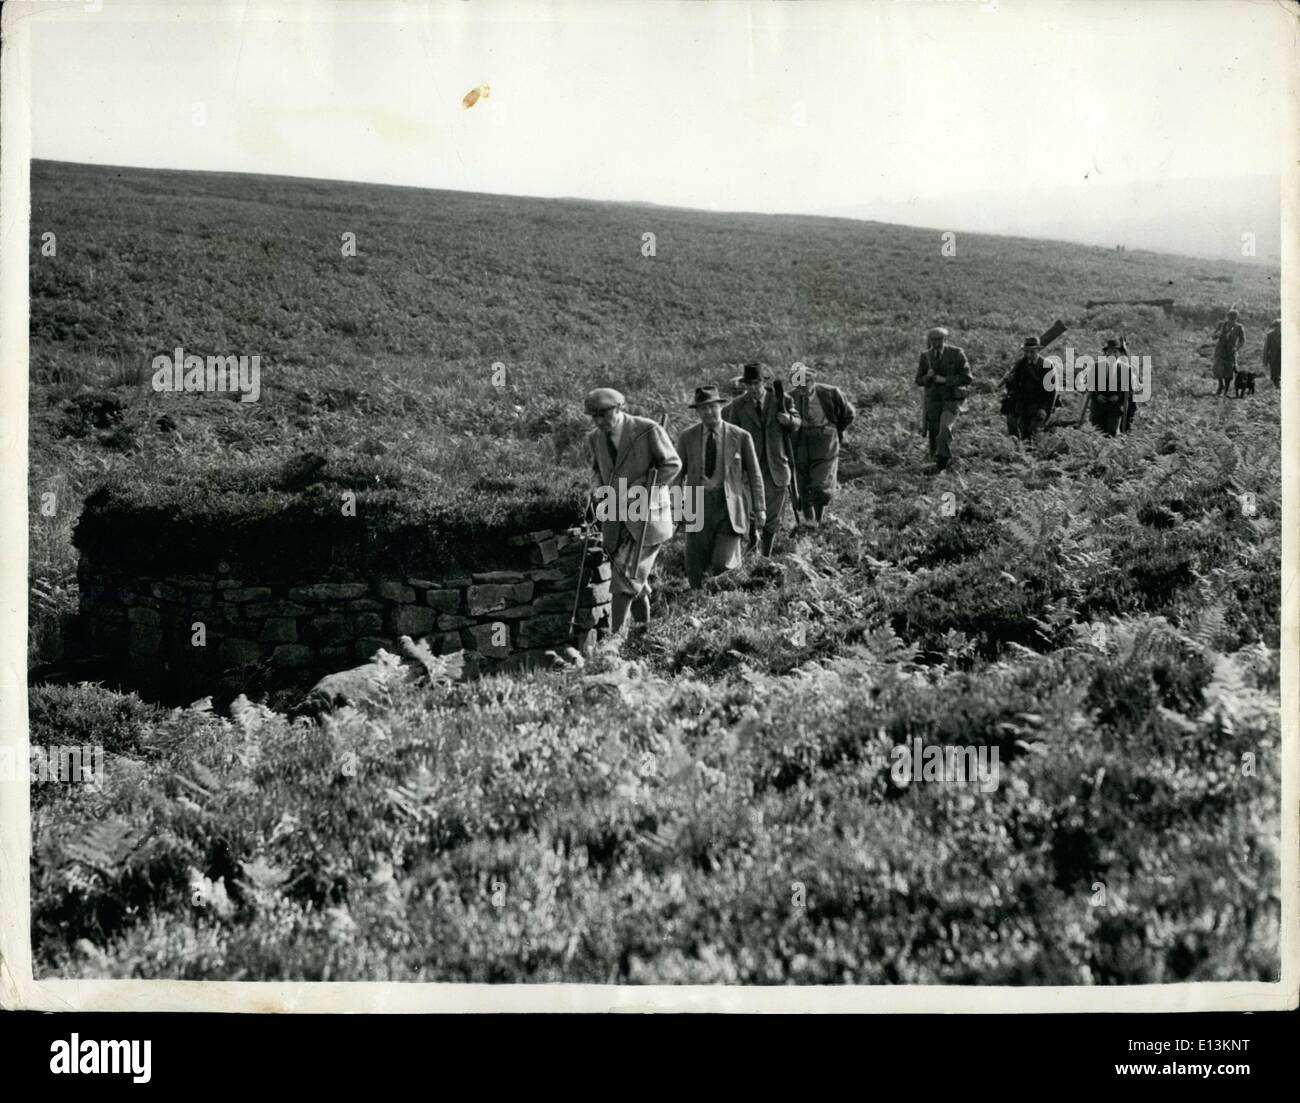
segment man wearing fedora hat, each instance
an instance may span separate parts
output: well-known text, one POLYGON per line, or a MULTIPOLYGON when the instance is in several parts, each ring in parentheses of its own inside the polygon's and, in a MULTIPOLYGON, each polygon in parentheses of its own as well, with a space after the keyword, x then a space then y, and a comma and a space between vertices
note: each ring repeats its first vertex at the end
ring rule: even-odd
POLYGON ((750 532, 751 520, 755 531, 765 528, 765 488, 753 439, 747 431, 722 419, 723 400, 716 386, 698 387, 691 406, 699 416, 699 423, 685 430, 678 438, 677 451, 682 461, 679 479, 683 486, 703 488, 702 523, 698 531, 687 530, 685 552, 688 582, 692 589, 700 588, 706 575, 718 574, 739 566, 742 560, 741 539, 750 532))
POLYGON ((682 463, 666 431, 652 419, 626 414, 623 394, 611 388, 596 388, 586 396, 583 406, 595 424, 588 438, 596 487, 610 487, 617 501, 627 502, 630 487, 650 487, 652 470, 654 477, 647 518, 633 520, 629 509, 623 517, 601 521, 602 543, 611 564, 611 634, 622 631, 629 609, 635 623, 643 624, 649 621, 649 577, 661 547, 673 534, 675 527, 667 487, 679 474, 682 463))
POLYGON ((935 327, 927 332, 927 350, 920 355, 914 384, 924 387, 924 410, 930 457, 935 461, 934 474, 942 471, 951 463, 951 442, 955 421, 964 410, 972 380, 972 372, 964 350, 946 343, 950 332, 944 327, 935 327))
POLYGON ((1128 351, 1123 343, 1112 337, 1106 339, 1102 353, 1097 362, 1096 385, 1090 396, 1089 420, 1097 429, 1113 437, 1130 429, 1133 415, 1136 411, 1136 403, 1132 396, 1129 371, 1103 370, 1103 365, 1111 365, 1117 357, 1128 357, 1128 351))
MULTIPOLYGON (((746 392, 723 407, 721 416, 724 420, 745 430, 753 439, 759 462, 764 489, 766 524, 762 527, 760 549, 762 556, 770 555, 783 511, 791 477, 790 465, 784 445, 784 433, 800 426, 800 419, 794 411, 792 400, 786 395, 779 403, 769 386, 772 373, 758 362, 744 364, 741 375, 732 380, 744 386, 746 392)), ((755 533, 751 531, 749 545, 753 547, 755 533)))
POLYGON ((1041 345, 1038 337, 1032 336, 1024 340, 1022 354, 1002 381, 1006 391, 1005 411, 1007 415, 1008 432, 1020 440, 1029 441, 1045 426, 1053 411, 1057 398, 1057 391, 1048 383, 1052 370, 1039 352, 1041 345))
POLYGON ((817 381, 815 369, 797 363, 791 372, 792 398, 800 426, 794 436, 794 450, 797 484, 803 510, 803 524, 814 528, 822 521, 825 508, 831 503, 837 488, 838 461, 842 436, 857 415, 852 404, 838 387, 817 381))

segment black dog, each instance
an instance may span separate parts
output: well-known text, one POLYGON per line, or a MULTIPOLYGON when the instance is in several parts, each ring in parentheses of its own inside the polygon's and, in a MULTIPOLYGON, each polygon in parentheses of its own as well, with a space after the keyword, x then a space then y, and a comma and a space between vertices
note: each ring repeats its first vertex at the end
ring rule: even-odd
POLYGON ((1235 389, 1235 397, 1240 398, 1248 394, 1255 395, 1255 380, 1257 372, 1247 372, 1238 370, 1236 374, 1234 383, 1235 389))

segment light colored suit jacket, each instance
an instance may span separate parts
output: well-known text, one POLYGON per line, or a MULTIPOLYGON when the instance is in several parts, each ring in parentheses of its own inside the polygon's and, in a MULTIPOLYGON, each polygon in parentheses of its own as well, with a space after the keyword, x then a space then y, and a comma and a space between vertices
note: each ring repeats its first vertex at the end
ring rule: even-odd
MULTIPOLYGON (((719 425, 718 462, 722 468, 727 508, 733 532, 743 535, 749 533, 751 512, 765 508, 765 494, 761 472, 753 439, 747 431, 723 420, 719 425)), ((683 432, 678 439, 677 448, 683 463, 680 479, 683 486, 691 487, 704 484, 704 426, 698 423, 683 432)))
POLYGON ((779 410, 775 394, 769 387, 764 400, 764 409, 761 416, 747 392, 723 407, 722 416, 725 421, 738 426, 750 434, 754 441, 756 450, 766 467, 774 487, 786 487, 790 480, 790 466, 785 450, 785 433, 797 430, 801 423, 790 396, 785 397, 784 410, 779 410), (792 423, 787 431, 775 420, 779 411, 791 415, 792 423))
POLYGON ((611 464, 603 430, 593 429, 587 438, 593 469, 601 485, 612 487, 617 493, 620 479, 625 479, 627 487, 648 485, 650 469, 658 467, 656 487, 652 497, 649 521, 602 521, 602 542, 611 555, 616 550, 624 527, 636 541, 640 541, 642 527, 648 524, 644 542, 646 547, 653 547, 671 538, 675 527, 667 488, 680 474, 682 463, 666 431, 653 419, 626 414, 616 458, 611 464))

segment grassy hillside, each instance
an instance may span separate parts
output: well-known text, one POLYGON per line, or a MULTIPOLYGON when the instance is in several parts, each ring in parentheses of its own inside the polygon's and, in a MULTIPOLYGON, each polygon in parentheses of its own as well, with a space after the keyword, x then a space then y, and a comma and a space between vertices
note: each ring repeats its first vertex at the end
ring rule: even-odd
POLYGON ((580 463, 581 393, 598 383, 620 386, 639 413, 667 410, 680 431, 692 386, 727 380, 745 358, 813 365, 857 403, 833 525, 702 595, 685 593, 679 541, 661 556, 658 619, 628 652, 637 665, 602 682, 571 671, 459 688, 450 696, 395 689, 388 708, 315 729, 249 709, 227 721, 194 709, 173 715, 97 689, 44 690, 34 697, 33 740, 104 743, 111 755, 103 792, 51 785, 35 789, 34 917, 40 966, 60 974, 446 979, 1100 983, 1270 977, 1275 974, 1280 512, 1278 401, 1266 378, 1253 400, 1217 402, 1198 346, 1228 304, 1242 310, 1251 361, 1278 306, 1277 273, 1251 267, 959 233, 955 258, 927 231, 837 220, 729 215, 264 178, 33 165, 31 537, 34 657, 57 652, 57 615, 76 605, 72 530, 84 496, 104 481, 138 506, 244 510, 271 470, 305 449, 324 455, 335 486, 385 470, 415 505, 460 492, 468 512, 570 484, 580 463), (1125 441, 1061 427, 1025 456, 1003 434, 992 389, 1021 340, 1061 317, 1079 353, 1119 330, 1156 364, 1152 395, 1125 441), (958 468, 926 477, 911 377, 925 328, 946 323, 983 382, 957 435, 958 468), (881 763, 895 743, 998 745, 1003 782, 987 796, 950 786, 893 787, 881 763), (191 352, 262 356, 261 401, 151 393, 149 361, 180 344, 191 352), (1083 307, 1088 299, 1172 297, 1177 309, 1083 307), (41 515, 40 493, 58 493, 55 517, 41 515), (57 257, 39 255, 44 232, 57 234, 57 257), (340 255, 345 232, 357 234, 357 257, 340 255))

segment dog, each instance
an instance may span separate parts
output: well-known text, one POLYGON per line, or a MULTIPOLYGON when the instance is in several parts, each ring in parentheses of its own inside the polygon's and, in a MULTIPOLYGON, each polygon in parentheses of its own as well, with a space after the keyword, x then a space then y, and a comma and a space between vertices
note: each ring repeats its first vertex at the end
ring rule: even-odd
POLYGON ((1237 370, 1234 381, 1235 397, 1240 398, 1248 394, 1255 395, 1255 380, 1257 373, 1237 370))

